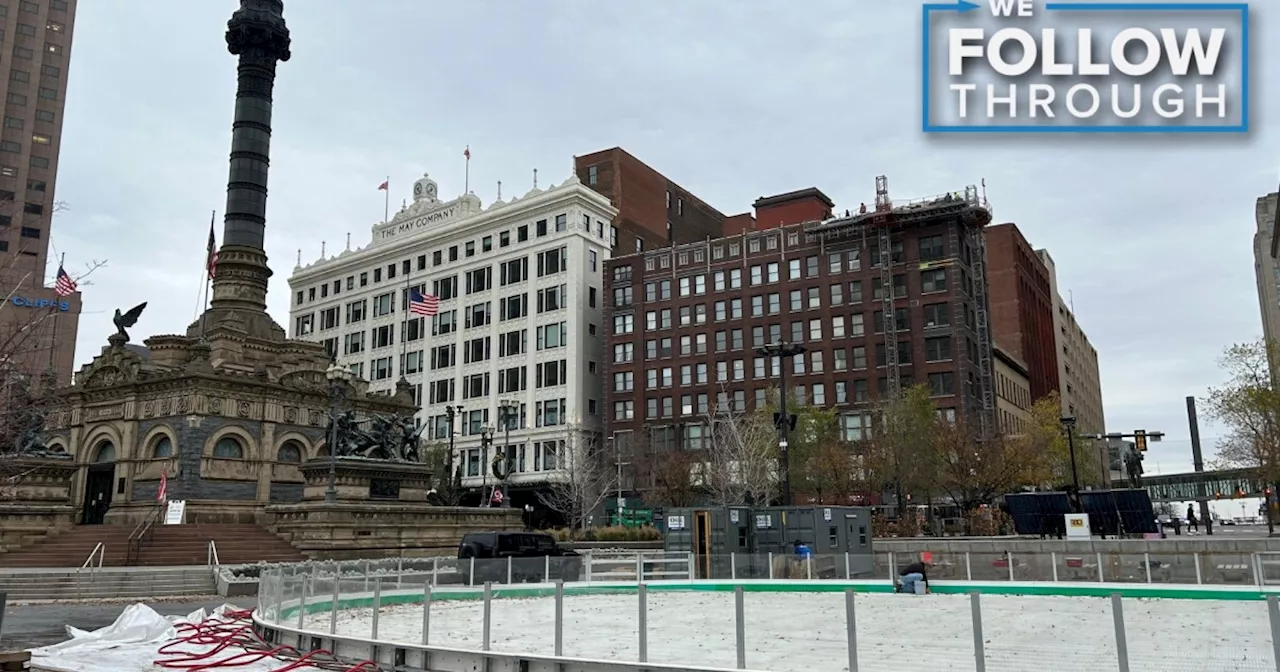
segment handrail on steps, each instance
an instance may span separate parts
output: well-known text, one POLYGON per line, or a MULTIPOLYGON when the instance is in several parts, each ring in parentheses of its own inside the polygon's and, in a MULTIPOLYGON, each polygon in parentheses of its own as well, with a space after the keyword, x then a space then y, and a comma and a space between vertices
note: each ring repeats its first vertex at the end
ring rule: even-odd
POLYGON ((126 561, 125 565, 131 565, 139 559, 143 542, 149 540, 154 524, 158 519, 162 510, 162 504, 158 503, 146 517, 134 529, 129 537, 126 561))
POLYGON ((207 550, 207 564, 214 569, 220 568, 220 562, 218 556, 215 540, 210 539, 207 550))
POLYGON ((105 555, 105 544, 102 542, 98 542, 88 557, 82 565, 80 569, 101 569, 105 555), (96 555, 98 559, 96 567, 92 564, 96 555))

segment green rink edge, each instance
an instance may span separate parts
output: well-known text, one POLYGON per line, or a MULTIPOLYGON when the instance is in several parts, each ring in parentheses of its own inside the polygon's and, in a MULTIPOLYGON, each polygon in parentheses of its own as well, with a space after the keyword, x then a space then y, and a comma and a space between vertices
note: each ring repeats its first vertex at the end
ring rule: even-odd
MULTIPOLYGON (((1107 597, 1116 594, 1132 599, 1174 599, 1259 601, 1274 593, 1251 588, 1225 589, 1221 587, 1203 586, 1119 583, 1111 584, 1015 583, 935 583, 930 587, 933 594, 963 595, 968 594, 1068 597, 1107 597)), ((698 581, 694 582, 663 582, 646 584, 647 592, 732 592, 740 585, 746 593, 842 593, 849 589, 859 593, 894 593, 894 587, 886 581, 698 581)), ((565 596, 608 595, 635 595, 639 590, 635 584, 579 584, 563 586, 565 596)), ((491 589, 492 598, 505 599, 554 597, 557 589, 550 585, 509 587, 494 585, 491 589)), ((419 605, 424 603, 422 590, 407 592, 403 589, 391 589, 379 599, 380 606, 419 605)), ((482 587, 451 588, 432 592, 432 601, 481 600, 485 592, 482 587)), ((371 593, 341 598, 336 602, 338 610, 372 608, 375 602, 371 593)), ((307 614, 329 612, 333 597, 316 596, 304 606, 307 614)), ((299 606, 283 608, 279 623, 284 626, 297 619, 299 606)))

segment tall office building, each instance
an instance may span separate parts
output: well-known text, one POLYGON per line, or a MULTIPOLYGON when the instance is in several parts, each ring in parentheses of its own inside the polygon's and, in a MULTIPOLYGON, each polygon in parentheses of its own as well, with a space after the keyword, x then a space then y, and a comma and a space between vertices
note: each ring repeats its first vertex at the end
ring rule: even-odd
POLYGON ((1048 269, 1014 223, 1005 223, 985 228, 987 242, 989 297, 993 339, 1011 355, 1022 362, 1026 368, 1033 402, 1060 389, 1058 351, 1055 345, 1054 302, 1048 269))
POLYGON ((1041 249, 1035 252, 1048 270, 1054 305, 1054 336, 1057 355, 1062 414, 1077 418, 1077 431, 1081 434, 1100 434, 1106 432, 1097 353, 1082 328, 1077 322, 1070 302, 1059 294, 1056 276, 1056 265, 1047 250, 1041 249))
MULTIPOLYGON (((1257 199, 1255 215, 1257 231, 1254 237, 1255 270, 1264 336, 1268 343, 1280 343, 1280 263, 1271 253, 1274 243, 1277 202, 1278 194, 1272 193, 1257 199)), ((1271 365, 1274 373, 1277 362, 1273 360, 1271 365)))
POLYGON ((0 376, 24 375, 35 378, 51 369, 63 385, 70 383, 80 308, 80 294, 60 297, 44 285, 53 281, 46 277, 55 190, 76 0, 11 0, 0 7, 0 65, 9 75, 0 79, 5 104, 0 136, 0 287, 9 299, 0 311, 0 342, 7 343, 0 355, 0 376))
POLYGON ((607 197, 618 212, 613 222, 614 232, 611 242, 612 255, 630 254, 646 250, 707 240, 724 236, 725 215, 620 147, 615 147, 574 158, 575 171, 586 186, 607 197))
POLYGON ((491 457, 504 453, 508 459, 507 498, 514 506, 546 507, 537 495, 550 484, 571 478, 563 459, 568 442, 597 436, 604 426, 601 361, 604 355, 602 272, 617 231, 610 225, 618 211, 576 177, 484 208, 473 192, 442 202, 436 182, 425 176, 414 183, 413 202, 374 229, 371 244, 295 268, 289 282, 293 295, 290 316, 293 338, 322 342, 332 356, 367 381, 370 392, 391 394, 402 380, 413 389, 427 441, 452 444, 473 504, 495 481, 491 474, 491 457), (436 297, 439 311, 432 316, 410 308, 407 300, 411 289, 436 297))

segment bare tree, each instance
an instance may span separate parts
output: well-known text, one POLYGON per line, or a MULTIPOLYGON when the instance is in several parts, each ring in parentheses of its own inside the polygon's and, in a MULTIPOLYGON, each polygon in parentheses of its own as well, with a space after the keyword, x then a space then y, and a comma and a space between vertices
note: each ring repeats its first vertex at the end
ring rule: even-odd
POLYGON ((652 492, 656 502, 669 507, 692 507, 700 500, 703 463, 699 451, 678 449, 667 451, 649 450, 646 455, 646 470, 649 477, 652 492))
POLYGON ((729 401, 722 398, 707 414, 707 458, 702 471, 702 482, 714 504, 725 506, 767 503, 777 496, 779 488, 777 435, 766 410, 751 412, 733 407, 729 401))
POLYGON ((550 472, 548 487, 538 495, 543 504, 564 517, 570 529, 586 530, 591 514, 601 506, 616 484, 614 468, 606 463, 608 458, 604 453, 599 432, 585 430, 577 425, 570 425, 565 442, 559 452, 555 471, 550 472))
MULTIPOLYGON (((35 288, 43 286, 42 273, 26 266, 32 257, 11 253, 0 261, 0 487, 15 482, 26 469, 17 458, 33 439, 40 438, 42 423, 50 408, 55 379, 51 375, 53 339, 50 332, 54 327, 58 313, 57 307, 18 306, 14 299, 35 288)), ((99 268, 106 266, 105 262, 94 261, 73 278, 78 283, 99 268)))
POLYGON ((1044 455, 1036 442, 1013 436, 997 436, 984 439, 961 423, 954 423, 939 419, 932 434, 934 449, 938 464, 936 486, 966 513, 983 504, 993 504, 996 498, 1007 493, 1018 491, 1022 486, 1038 485, 1042 479, 1044 455))
POLYGON ((435 441, 423 442, 420 452, 423 460, 431 469, 433 491, 432 502, 444 506, 459 506, 463 492, 462 481, 462 464, 450 458, 452 454, 447 442, 435 441))

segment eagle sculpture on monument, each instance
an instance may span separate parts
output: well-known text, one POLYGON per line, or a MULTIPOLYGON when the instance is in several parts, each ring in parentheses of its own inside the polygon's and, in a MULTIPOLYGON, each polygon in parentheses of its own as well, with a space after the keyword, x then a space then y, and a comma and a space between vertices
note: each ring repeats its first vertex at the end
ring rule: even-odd
POLYGON ((148 304, 144 302, 122 314, 118 307, 115 311, 113 322, 117 329, 117 336, 122 337, 125 342, 129 342, 129 336, 125 329, 135 325, 140 316, 148 304))

